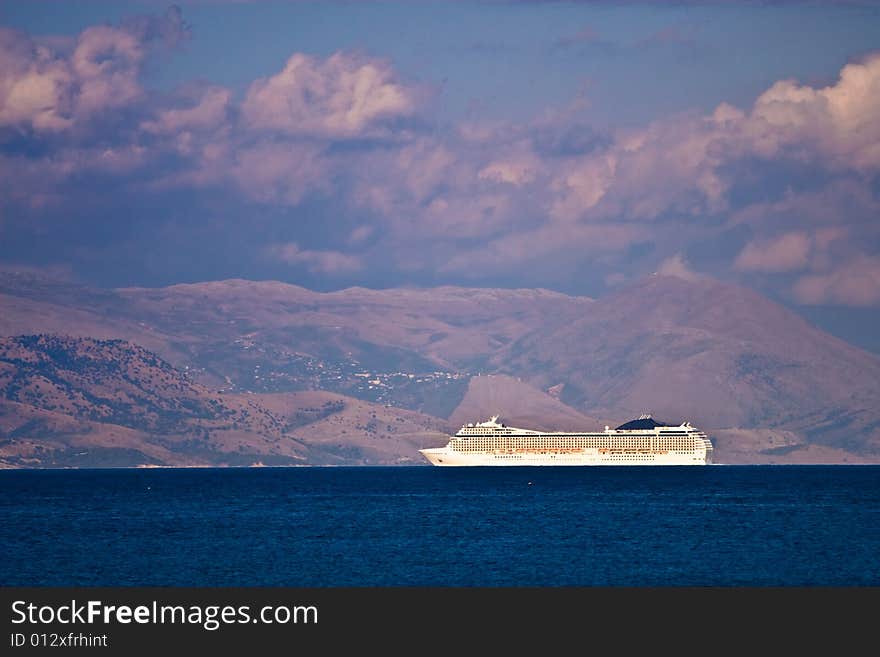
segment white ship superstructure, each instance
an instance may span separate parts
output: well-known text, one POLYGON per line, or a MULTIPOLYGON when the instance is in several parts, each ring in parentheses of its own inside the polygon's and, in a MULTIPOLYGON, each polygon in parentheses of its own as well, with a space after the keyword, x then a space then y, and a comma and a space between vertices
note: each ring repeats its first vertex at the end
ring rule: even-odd
POLYGON ((706 434, 685 422, 676 426, 654 420, 649 414, 612 429, 606 426, 603 432, 547 432, 511 427, 499 422, 497 415, 485 422, 466 424, 451 438, 445 447, 419 450, 434 466, 496 466, 519 465, 523 466, 566 465, 576 466, 599 465, 703 465, 711 463, 713 446, 706 434))

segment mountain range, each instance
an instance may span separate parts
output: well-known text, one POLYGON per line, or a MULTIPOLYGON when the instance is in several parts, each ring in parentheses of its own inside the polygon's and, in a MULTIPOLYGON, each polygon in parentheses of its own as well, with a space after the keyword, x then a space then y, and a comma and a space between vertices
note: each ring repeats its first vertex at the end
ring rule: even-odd
POLYGON ((423 463, 418 448, 441 445, 460 424, 499 414, 508 424, 549 429, 600 429, 648 412, 665 421, 687 420, 708 432, 716 446, 716 461, 731 463, 880 463, 880 358, 823 332, 784 307, 746 288, 702 277, 653 275, 598 299, 570 296, 542 289, 402 288, 377 290, 352 288, 326 294, 274 281, 231 280, 150 288, 97 289, 31 274, 0 272, 0 464, 9 467, 354 464, 423 463))

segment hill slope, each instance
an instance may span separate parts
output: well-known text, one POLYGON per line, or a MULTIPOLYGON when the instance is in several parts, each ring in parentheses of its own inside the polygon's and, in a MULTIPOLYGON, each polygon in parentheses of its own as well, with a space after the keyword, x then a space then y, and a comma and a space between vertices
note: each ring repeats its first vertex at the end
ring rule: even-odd
POLYGON ((506 424, 550 431, 601 430, 604 425, 603 421, 588 417, 567 406, 551 396, 517 379, 502 375, 483 375, 471 377, 465 396, 449 418, 449 423, 456 427, 469 422, 482 421, 494 415, 499 416, 506 424))
POLYGON ((217 465, 422 462, 418 449, 443 437, 445 424, 433 418, 327 393, 292 393, 276 395, 219 394, 188 379, 185 374, 142 347, 120 340, 101 340, 52 335, 36 335, 0 338, 0 464, 43 466, 217 465))

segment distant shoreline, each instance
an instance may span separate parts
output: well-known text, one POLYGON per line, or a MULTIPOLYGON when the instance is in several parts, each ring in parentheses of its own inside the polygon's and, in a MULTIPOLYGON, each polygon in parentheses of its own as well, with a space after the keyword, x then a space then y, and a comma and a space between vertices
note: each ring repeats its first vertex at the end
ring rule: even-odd
POLYGON ((286 470, 301 469, 403 469, 408 468, 446 471, 479 470, 529 471, 536 470, 544 471, 611 470, 659 470, 678 469, 701 470, 708 468, 799 468, 832 467, 865 468, 880 467, 880 463, 729 463, 713 463, 706 466, 658 466, 646 465, 622 466, 475 466, 439 469, 426 464, 415 464, 398 465, 384 464, 336 464, 272 465, 252 466, 230 465, 164 466, 114 466, 74 467, 0 467, 0 472, 13 471, 45 472, 56 471, 103 471, 118 470, 123 471, 168 470, 239 470, 282 469, 286 470))

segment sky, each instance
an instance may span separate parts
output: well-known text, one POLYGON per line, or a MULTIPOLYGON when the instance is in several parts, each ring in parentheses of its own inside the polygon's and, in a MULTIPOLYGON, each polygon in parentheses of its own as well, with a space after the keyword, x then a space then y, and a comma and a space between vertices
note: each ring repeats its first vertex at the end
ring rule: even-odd
POLYGON ((230 278, 279 280, 319 290, 408 286, 537 287, 598 297, 654 272, 705 275, 753 288, 846 340, 880 353, 880 4, 872 2, 320 2, 63 2, 6 0, 0 7, 0 268, 39 271, 98 286, 155 286, 230 278))

